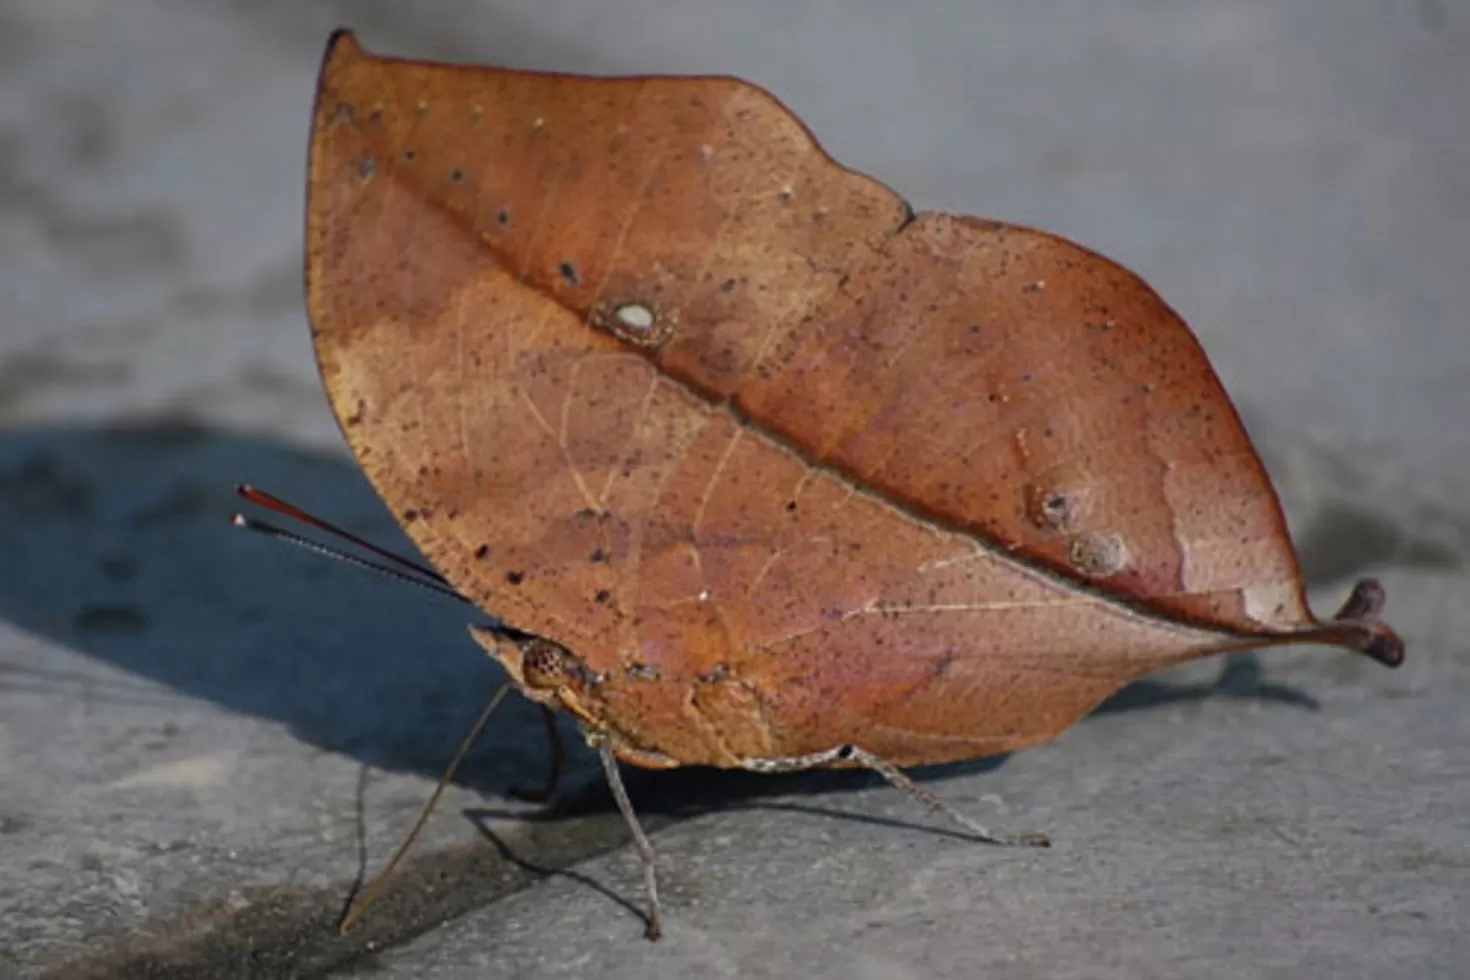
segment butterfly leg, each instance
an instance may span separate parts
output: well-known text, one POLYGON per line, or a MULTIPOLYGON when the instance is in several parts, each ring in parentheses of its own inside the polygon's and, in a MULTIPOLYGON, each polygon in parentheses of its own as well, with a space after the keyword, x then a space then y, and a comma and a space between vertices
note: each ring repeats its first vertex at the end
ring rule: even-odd
POLYGON ((973 820, 932 792, 916 783, 895 765, 857 746, 842 746, 846 753, 842 758, 849 758, 876 772, 893 785, 934 812, 947 817, 968 831, 980 841, 1007 846, 1028 846, 1049 847, 1049 837, 1043 832, 1023 832, 1012 834, 994 832, 973 820))
POLYGON ((564 765, 565 748, 557 727, 555 711, 544 705, 538 705, 542 714, 550 756, 548 773, 545 785, 538 787, 513 787, 512 792, 516 797, 527 802, 544 804, 550 801, 555 794, 564 765))
POLYGON ((659 939, 662 933, 660 904, 657 889, 657 878, 654 851, 635 814, 620 775, 617 761, 612 750, 611 740, 604 734, 589 731, 587 740, 597 749, 605 775, 618 807, 632 834, 642 862, 649 905, 645 937, 651 941, 659 939))
POLYGON ((943 815, 963 828, 981 842, 1009 846, 1050 846, 1048 835, 1040 832, 1024 832, 1012 834, 994 832, 965 815, 938 796, 915 782, 893 763, 858 746, 849 744, 825 751, 802 756, 776 759, 745 759, 740 761, 744 768, 758 772, 790 772, 822 767, 841 762, 853 762, 876 772, 892 785, 934 812, 943 815))

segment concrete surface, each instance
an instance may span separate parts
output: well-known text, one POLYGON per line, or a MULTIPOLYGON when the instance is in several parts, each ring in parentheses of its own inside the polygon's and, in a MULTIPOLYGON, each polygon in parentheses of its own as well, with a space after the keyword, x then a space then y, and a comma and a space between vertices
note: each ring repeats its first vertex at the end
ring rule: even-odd
POLYGON ((1470 3, 1447 0, 1107 0, 970 4, 621 2, 0 0, 0 959, 0 975, 73 977, 314 975, 843 977, 1464 976, 1470 921, 1470 711, 1470 383, 1470 3), (797 109, 839 159, 884 178, 918 206, 971 211, 1056 229, 1134 266, 1189 318, 1244 412, 1280 485, 1320 607, 1333 606, 1357 574, 1381 575, 1411 659, 1398 673, 1321 649, 1234 659, 1137 685, 1051 746, 925 774, 946 797, 998 825, 1049 828, 1059 846, 1028 854, 967 845, 889 789, 853 774, 762 779, 715 773, 637 774, 631 784, 660 850, 670 920, 664 944, 641 941, 637 862, 585 751, 563 802, 545 813, 510 800, 508 787, 538 778, 543 755, 535 712, 515 705, 473 755, 397 888, 358 936, 339 940, 330 928, 360 869, 386 857, 497 677, 463 632, 464 609, 228 529, 229 486, 246 478, 391 544, 402 540, 342 449, 314 376, 299 288, 302 171, 313 74, 327 30, 343 24, 383 51, 576 70, 734 72, 769 86, 797 109))

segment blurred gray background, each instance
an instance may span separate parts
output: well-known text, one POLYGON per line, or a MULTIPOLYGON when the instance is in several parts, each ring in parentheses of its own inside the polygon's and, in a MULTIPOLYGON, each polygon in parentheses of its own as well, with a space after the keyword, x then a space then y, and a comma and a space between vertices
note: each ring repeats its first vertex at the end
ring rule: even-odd
POLYGON ((996 3, 268 0, 0 0, 0 976, 119 976, 798 976, 843 977, 1459 976, 1469 958, 1470 636, 1470 111, 1470 4, 1461 0, 1011 0, 996 3), (471 757, 395 890, 359 934, 339 940, 332 925, 357 876, 394 846, 498 675, 463 632, 464 609, 228 528, 232 483, 249 479, 391 545, 403 541, 342 448, 313 367, 300 294, 303 167, 315 69, 329 29, 350 25, 372 51, 574 71, 735 73, 770 88, 799 113, 838 160, 882 178, 916 205, 1041 225, 1099 249, 1141 272, 1191 322, 1244 414, 1282 493, 1319 609, 1335 606, 1356 575, 1380 575, 1411 660, 1396 673, 1334 651, 1304 650, 1199 665, 1133 686, 1055 743, 1013 756, 924 773, 944 796, 992 824, 1050 829, 1059 846, 1028 854, 967 845, 899 795, 859 774, 757 780, 716 773, 631 774, 665 872, 668 938, 642 942, 638 865, 585 752, 577 754, 564 800, 545 811, 514 801, 509 787, 538 779, 545 756, 534 711, 513 705, 471 757))

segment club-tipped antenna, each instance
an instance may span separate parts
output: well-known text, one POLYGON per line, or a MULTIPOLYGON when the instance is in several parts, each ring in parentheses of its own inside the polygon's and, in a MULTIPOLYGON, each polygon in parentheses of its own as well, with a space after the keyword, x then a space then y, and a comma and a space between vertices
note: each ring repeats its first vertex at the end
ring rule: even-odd
MULTIPOLYGON (((238 513, 231 516, 232 525, 260 533, 279 541, 377 573, 468 604, 473 604, 471 600, 444 583, 440 576, 429 579, 409 574, 383 563, 376 562, 335 548, 313 539, 302 536, 270 523, 238 513)), ((381 553, 381 549, 371 548, 374 553, 381 553)), ((413 566, 407 559, 402 559, 403 563, 413 566)), ((350 540, 354 536, 346 535, 350 540)))
POLYGON ((446 586, 449 582, 434 569, 374 544, 302 509, 274 495, 244 483, 236 485, 236 493, 245 500, 336 536, 401 567, 446 586))

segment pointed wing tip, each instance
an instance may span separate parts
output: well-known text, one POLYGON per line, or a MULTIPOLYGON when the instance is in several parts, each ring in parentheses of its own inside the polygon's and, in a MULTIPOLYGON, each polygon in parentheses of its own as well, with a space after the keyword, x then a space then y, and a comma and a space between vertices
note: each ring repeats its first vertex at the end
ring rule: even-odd
POLYGON ((366 56, 364 51, 351 29, 343 27, 335 30, 330 34, 325 47, 317 78, 316 97, 316 116, 319 123, 326 94, 331 87, 331 80, 345 66, 366 56))
POLYGON ((1402 639, 1390 628, 1386 624, 1374 623, 1369 634, 1370 642, 1362 648, 1364 653, 1388 667, 1395 668, 1401 665, 1405 658, 1405 648, 1402 639))
POLYGON ((361 55, 363 50, 351 28, 339 27, 330 33, 324 52, 324 65, 340 58, 361 55))
POLYGON ((1367 655, 1389 667, 1396 667, 1402 664, 1405 658, 1405 647, 1401 638, 1385 623, 1378 619, 1386 600, 1386 591, 1376 579, 1363 579, 1357 583, 1337 618, 1358 623, 1363 629, 1364 644, 1359 648, 1367 655))
POLYGON ((1242 649, 1248 646, 1273 646, 1315 643, 1335 646, 1362 654, 1390 668, 1402 666, 1406 656, 1404 640, 1385 622, 1379 618, 1385 599, 1385 591, 1375 579, 1365 579, 1358 582, 1337 615, 1328 620, 1312 619, 1305 625, 1272 630, 1254 637, 1255 643, 1243 645, 1232 643, 1213 652, 1224 652, 1228 649, 1242 649))
POLYGON ((1380 583, 1373 579, 1363 579, 1357 583, 1340 611, 1324 629, 1332 634, 1332 641, 1356 650, 1389 667, 1398 667, 1405 661, 1405 644, 1392 628, 1378 618, 1385 603, 1386 593, 1380 583))

